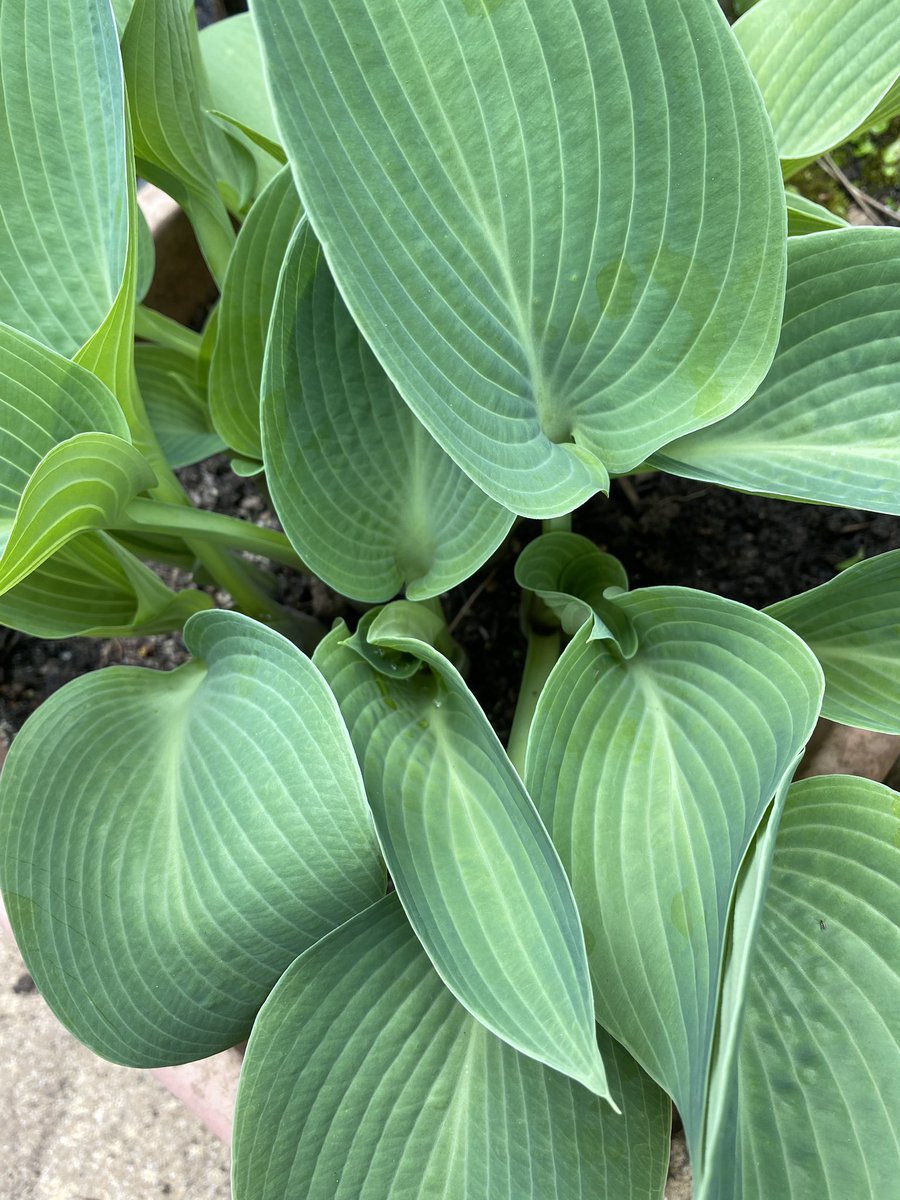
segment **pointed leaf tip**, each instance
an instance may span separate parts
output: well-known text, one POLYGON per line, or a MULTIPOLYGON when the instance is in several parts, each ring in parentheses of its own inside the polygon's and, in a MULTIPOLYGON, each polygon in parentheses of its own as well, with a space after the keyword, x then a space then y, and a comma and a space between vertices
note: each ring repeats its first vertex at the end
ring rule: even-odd
POLYGON ((400 900, 438 973, 459 1001, 486 1026, 516 1049, 577 1080, 598 1096, 610 1096, 597 1044, 596 1025, 582 929, 572 893, 556 853, 527 793, 481 710, 456 671, 439 651, 403 631, 403 615, 412 605, 392 605, 373 621, 383 652, 404 655, 402 674, 387 674, 347 646, 339 628, 321 643, 314 658, 336 694, 360 761, 380 843, 400 900))

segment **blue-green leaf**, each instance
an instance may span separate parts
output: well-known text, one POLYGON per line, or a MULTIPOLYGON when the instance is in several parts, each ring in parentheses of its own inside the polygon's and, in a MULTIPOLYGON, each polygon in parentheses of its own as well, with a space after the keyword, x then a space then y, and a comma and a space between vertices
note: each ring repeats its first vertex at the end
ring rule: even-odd
POLYGON ((169 464, 174 468, 183 467, 200 461, 223 450, 226 444, 212 426, 207 393, 198 385, 196 358, 177 350, 155 345, 138 345, 135 350, 135 365, 138 381, 148 417, 169 464))
POLYGON ((883 785, 857 778, 829 776, 801 781, 791 789, 781 824, 752 972, 739 1063, 740 1134, 736 1154, 723 1162, 706 1195, 717 1200, 779 1199, 879 1200, 895 1191, 900 1165, 896 1115, 900 1106, 900 965, 900 795, 883 785))
POLYGON ((118 294, 125 271, 128 235, 128 170, 123 83, 116 28, 108 0, 62 0, 35 5, 32 0, 3 0, 0 16, 0 53, 3 65, 0 87, 0 162, 2 166, 2 219, 0 223, 0 319, 66 356, 72 356, 101 326, 118 294))
POLYGON ((256 0, 253 10, 276 115, 302 200, 348 308, 402 396, 450 456, 492 497, 514 511, 541 518, 567 512, 672 438, 732 412, 753 393, 774 353, 783 298, 785 210, 777 153, 759 93, 723 16, 714 3, 695 0, 571 0, 528 4, 480 0, 382 0, 256 0))
POLYGON ((622 564, 614 557, 602 552, 586 538, 567 532, 549 532, 531 542, 518 558, 515 570, 516 580, 522 588, 535 592, 557 616, 565 633, 574 635, 588 619, 592 621, 591 638, 612 639, 626 658, 631 657, 638 647, 635 633, 625 611, 616 603, 616 598, 628 589, 628 579, 622 564))
MULTIPOLYGON (((811 652, 796 636, 772 619, 736 603, 684 588, 649 588, 619 598, 639 637, 637 654, 625 662, 606 641, 591 640, 587 628, 571 642, 547 682, 536 711, 527 750, 526 781, 569 874, 583 920, 599 1020, 671 1095, 683 1119, 695 1168, 702 1165, 709 1086, 715 1046, 732 1041, 740 1026, 740 997, 720 1010, 724 958, 731 939, 731 905, 743 858, 777 790, 791 774, 818 715, 822 689, 821 673, 811 652)), ((738 947, 744 959, 753 949, 752 927, 738 947)))
POLYGON ((822 665, 826 683, 822 714, 839 723, 891 734, 900 734, 900 549, 857 563, 823 585, 770 606, 766 612, 794 630, 811 647, 822 665))
POLYGON ((317 649, 315 659, 338 699, 359 759, 384 856, 402 904, 438 973, 459 1001, 488 1028, 518 1050, 578 1080, 602 1097, 610 1095, 596 1043, 594 1013, 581 925, 564 870, 531 801, 480 708, 449 661, 422 640, 416 608, 404 602, 385 609, 364 633, 371 651, 365 659, 346 643, 346 630, 335 629, 317 649))
POLYGON ((516 1052, 471 1017, 446 988, 423 951, 394 896, 389 896, 326 938, 295 962, 271 994, 254 1026, 243 1067, 235 1116, 233 1181, 236 1200, 387 1200, 439 1196, 449 1200, 660 1200, 665 1181, 670 1127, 668 1101, 608 1034, 599 1036, 620 1116, 572 1080, 516 1052))
POLYGON ((900 229, 851 228, 789 239, 788 291, 781 338, 774 364, 756 395, 735 415, 668 445, 650 461, 663 470, 748 491, 888 513, 900 513, 900 412, 896 399, 900 383, 900 229))
POLYGON ((84 636, 107 638, 165 633, 180 629, 194 612, 212 607, 212 597, 194 588, 174 592, 152 570, 107 534, 89 532, 78 535, 29 573, 26 578, 0 596, 0 623, 35 637, 51 639, 84 636))
POLYGON ((212 422, 227 445, 244 457, 261 460, 260 405, 263 361, 279 275, 293 233, 303 216, 289 170, 284 168, 267 186, 252 207, 240 231, 224 278, 221 302, 218 308, 209 371, 209 399, 212 422))
POLYGON ((900 56, 896 53, 900 35, 900 0, 762 0, 734 25, 734 32, 756 75, 773 123, 780 153, 790 175, 798 166, 849 139, 856 131, 900 113, 900 56))
POLYGON ((788 215, 788 236, 797 236, 837 228, 846 228, 848 223, 822 206, 795 192, 786 191, 786 199, 788 215))
POLYGON ((41 343, 0 325, 0 429, 4 449, 0 459, 0 594, 18 584, 66 542, 87 530, 101 530, 116 524, 129 500, 155 483, 155 475, 141 454, 131 445, 127 423, 114 397, 94 375, 45 347, 41 343))
POLYGON ((354 599, 388 601, 403 588, 411 599, 429 598, 448 590, 472 575, 496 549, 512 526, 513 515, 483 493, 438 445, 400 397, 359 332, 340 297, 311 229, 305 221, 287 251, 270 329, 262 401, 263 451, 267 477, 278 516, 303 561, 330 586, 354 599))
POLYGON ((250 143, 257 170, 257 193, 278 173, 279 161, 259 145, 259 141, 279 142, 279 135, 267 89, 258 42, 251 15, 239 14, 228 19, 211 23, 200 32, 199 45, 208 85, 209 101, 211 108, 251 134, 250 143))
POLYGON ((221 281, 234 240, 231 222, 218 189, 215 142, 219 141, 218 155, 228 154, 222 144, 227 136, 207 117, 204 108, 204 86, 193 0, 135 0, 120 44, 132 121, 135 153, 143 175, 178 200, 189 213, 211 273, 221 281))
POLYGON ((32 716, 15 741, 0 780, 0 884, 19 946, 43 994, 61 1020, 89 1046, 114 1061, 145 1067, 203 1058, 246 1037, 256 1011, 286 966, 305 948, 383 895, 384 877, 354 755, 334 699, 309 661, 281 636, 234 612, 197 613, 185 627, 185 640, 195 659, 173 672, 117 667, 83 676, 59 691, 32 716))

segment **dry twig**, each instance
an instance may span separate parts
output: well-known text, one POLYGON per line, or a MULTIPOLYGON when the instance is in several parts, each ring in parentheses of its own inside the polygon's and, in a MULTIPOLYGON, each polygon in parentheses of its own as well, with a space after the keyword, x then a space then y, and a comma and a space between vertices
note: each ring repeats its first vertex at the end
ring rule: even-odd
POLYGON ((846 174, 837 164, 830 155, 826 154, 821 157, 819 162, 825 172, 833 179, 841 185, 848 194, 859 206, 873 223, 879 225, 889 224, 900 225, 900 213, 894 210, 868 194, 851 181, 846 174), (884 222, 883 216, 889 217, 889 222, 884 222))

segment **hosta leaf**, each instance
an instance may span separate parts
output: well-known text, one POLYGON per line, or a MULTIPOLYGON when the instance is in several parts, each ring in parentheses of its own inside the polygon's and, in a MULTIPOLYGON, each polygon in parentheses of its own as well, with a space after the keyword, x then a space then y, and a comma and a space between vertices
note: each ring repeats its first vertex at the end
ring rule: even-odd
POLYGON ((139 304, 145 297, 152 282, 156 266, 155 245, 152 232, 142 210, 138 207, 136 211, 136 218, 137 226, 136 235, 137 243, 136 300, 139 304))
MULTIPOLYGON (((669 587, 639 590, 618 599, 634 623, 640 649, 625 663, 607 644, 580 633, 565 651, 539 699, 527 751, 526 781, 570 876, 583 921, 599 1020, 672 1096, 682 1116, 693 1156, 699 1162, 713 1044, 733 1037, 740 1007, 718 1013, 731 902, 742 859, 780 783, 790 773, 818 715, 822 685, 816 660, 800 640, 777 622, 737 603, 700 592, 669 587)), ((743 937, 744 954, 752 948, 752 936, 743 937)))
POLYGON ((514 515, 490 499, 451 460, 403 402, 359 332, 338 293, 314 235, 305 221, 287 251, 270 330, 262 402, 264 460, 273 501, 283 526, 304 562, 330 586, 355 599, 384 602, 404 588, 412 600, 435 596, 468 578, 494 551, 511 528, 514 515))
POLYGON ((260 396, 263 362, 267 336, 281 266, 293 233, 303 214, 288 168, 283 168, 255 202, 242 226, 224 280, 209 370, 209 389, 211 416, 216 429, 229 447, 245 457, 261 459, 260 396))
POLYGON ((139 345, 135 350, 135 365, 141 392, 149 418, 169 464, 176 468, 198 462, 224 449, 225 442, 212 427, 207 396, 196 382, 197 366, 195 358, 163 346, 139 345))
POLYGON ((661 1200, 668 1158, 669 1106, 667 1099, 606 1033, 599 1037, 620 1116, 573 1081, 514 1051, 472 1018, 447 990, 416 939, 395 896, 388 896, 314 947, 291 966, 266 1003, 253 1029, 243 1068, 235 1118, 233 1182, 236 1200, 392 1200, 416 1196, 463 1200, 661 1200))
POLYGON ((612 639, 626 657, 632 657, 637 647, 634 631, 624 610, 616 604, 615 597, 628 589, 628 578, 618 559, 602 552, 586 538, 567 532, 550 532, 536 539, 527 546, 517 560, 515 574, 519 586, 534 592, 555 612, 564 631, 573 636, 588 619, 592 621, 591 638, 612 639))
POLYGON ((215 346, 219 323, 220 309, 220 301, 216 301, 209 313, 201 333, 199 348, 197 352, 197 376, 200 386, 208 389, 211 363, 215 346))
POLYGON ((0 510, 6 515, 14 511, 23 486, 43 457, 56 445, 78 434, 100 431, 127 439, 128 426, 119 406, 107 388, 86 370, 15 330, 0 325, 0 428, 3 434, 3 455, 0 459, 0 510))
POLYGON ((526 5, 485 0, 359 0, 298 5, 290 0, 256 0, 254 11, 276 115, 304 204, 350 312, 405 400, 443 447, 489 495, 516 512, 542 517, 567 512, 672 437, 732 412, 750 395, 772 359, 783 295, 785 204, 771 130, 749 71, 716 4, 694 0, 576 0, 526 5))
POLYGON ((51 555, 78 534, 108 528, 120 522, 129 501, 156 482, 156 476, 143 456, 126 440, 104 433, 81 433, 53 447, 43 458, 24 487, 14 518, 9 523, 0 521, 0 594, 19 583, 51 555))
POLYGON ((900 0, 820 0, 812 5, 806 0, 762 0, 734 25, 734 32, 759 82, 773 123, 781 159, 792 160, 787 171, 847 140, 855 131, 900 112, 900 89, 895 88, 900 76, 900 0))
POLYGON ((261 475, 264 469, 262 463, 251 459, 235 456, 230 459, 230 467, 234 474, 243 478, 252 478, 261 475))
POLYGON ((211 146, 212 140, 226 136, 208 119, 204 111, 203 81, 192 0, 135 0, 120 44, 131 113, 135 152, 142 174, 183 204, 194 225, 204 256, 214 276, 221 280, 234 240, 230 219, 217 187, 217 173, 211 146))
POLYGON ((139 281, 139 246, 140 232, 134 172, 133 147, 129 120, 125 116, 127 193, 125 206, 120 218, 125 230, 126 246, 125 263, 120 287, 105 318, 96 331, 74 356, 74 360, 101 380, 114 394, 125 413, 137 445, 144 446, 147 442, 151 455, 156 453, 146 429, 146 419, 135 384, 133 358, 135 327, 135 302, 139 281))
POLYGON ((10 751, 0 784, 0 822, 6 833, 0 860, 0 883, 19 946, 45 998, 63 1022, 89 1046, 115 1061, 143 1067, 210 1056, 246 1036, 256 1011, 283 970, 297 954, 381 895, 384 881, 356 762, 333 698, 309 661, 284 638, 238 614, 216 611, 195 615, 184 630, 193 661, 170 673, 118 667, 81 677, 52 696, 26 724, 10 751))
POLYGON ((693 1193, 696 1200, 723 1200, 719 1188, 724 1163, 726 1176, 733 1174, 739 1134, 738 1059, 749 979, 779 825, 792 778, 789 771, 784 777, 745 854, 736 879, 730 917, 730 928, 721 967, 721 982, 719 990, 717 1032, 712 1044, 706 1091, 706 1122, 701 1149, 692 1159, 693 1193))
POLYGON ((898 73, 894 83, 872 114, 866 124, 872 126, 888 122, 900 115, 900 73, 898 73))
POLYGON ((368 645, 382 656, 383 671, 348 646, 346 630, 339 627, 317 647, 315 659, 338 699, 361 765, 382 849, 400 899, 437 972, 464 1007, 511 1046, 575 1078, 600 1095, 609 1095, 596 1043, 593 1006, 582 932, 571 891, 557 856, 529 798, 481 710, 456 671, 440 653, 408 632, 422 627, 408 616, 410 605, 403 603, 386 608, 367 629, 368 645))
MULTIPOLYGON (((215 21, 200 31, 199 44, 209 88, 210 108, 277 145, 280 138, 268 94, 257 37, 250 14, 239 14, 227 20, 215 21)), ((270 154, 258 146, 253 151, 258 173, 257 190, 261 190, 278 173, 279 165, 270 154)))
POLYGON ((797 193, 786 191, 786 198, 788 217, 788 236, 797 236, 837 228, 846 228, 848 223, 838 216, 822 206, 797 193))
POLYGON ((115 17, 118 30, 120 35, 124 31, 133 6, 133 0, 111 0, 112 7, 115 17))
POLYGON ((210 114, 223 129, 228 129, 236 136, 251 150, 256 149, 261 150, 272 162, 272 169, 269 173, 269 178, 274 177, 280 167, 287 163, 287 157, 282 147, 276 142, 235 118, 215 109, 211 109, 210 114))
POLYGON ((822 665, 826 681, 823 714, 838 723, 900 735, 900 549, 857 563, 823 585, 770 606, 766 612, 796 631, 812 649, 822 665))
POLYGON ((652 458, 654 465, 675 474, 755 492, 889 513, 900 513, 900 414, 896 403, 900 379, 900 232, 890 229, 855 228, 790 239, 787 301, 780 345, 772 368, 757 394, 739 412, 712 427, 676 441, 652 458))
POLYGON ((14 586, 64 543, 79 533, 113 524, 130 498, 154 483, 155 476, 137 450, 130 445, 127 423, 113 396, 92 374, 24 335, 0 325, 0 433, 4 442, 0 463, 0 592, 14 586))
MULTIPOLYGON (((126 519, 113 533, 115 542, 140 558, 198 573, 202 577, 202 569, 198 567, 196 554, 190 549, 184 540, 184 536, 166 535, 144 531, 133 524, 134 502, 128 508, 126 519)), ((190 506, 178 505, 179 514, 191 512, 190 506)), ((159 502, 153 500, 154 510, 159 502)), ((159 508, 163 508, 163 504, 159 504, 159 508)))
POLYGON ((115 215, 125 244, 124 266, 119 287, 103 320, 72 359, 103 382, 115 396, 126 416, 136 445, 147 452, 150 460, 159 463, 158 450, 148 426, 135 379, 133 357, 136 298, 146 279, 140 277, 140 272, 147 273, 147 228, 143 233, 137 204, 133 144, 124 93, 121 89, 116 95, 116 104, 121 110, 125 141, 125 202, 115 215), (140 241, 144 238, 144 266, 140 261, 140 241))
POLYGON ((107 0, 60 0, 37 6, 29 0, 4 0, 0 17, 0 54, 3 66, 0 88, 0 160, 3 164, 0 229, 0 320, 28 334, 69 357, 101 326, 119 290, 125 267, 128 217, 126 136, 122 74, 115 23, 107 0))
POLYGON ((900 797, 888 788, 867 780, 836 776, 806 780, 792 787, 781 826, 752 974, 740 1059, 741 1157, 742 1187, 735 1187, 734 1196, 806 1200, 872 1199, 891 1195, 900 1174, 897 1116, 900 1106, 900 864, 900 797))
POLYGON ((249 209, 258 190, 258 174, 253 145, 235 126, 211 111, 204 113, 207 124, 212 127, 209 134, 210 152, 219 191, 229 211, 242 218, 249 209))
POLYGON ((0 597, 0 623, 36 637, 44 638, 145 636, 180 629, 192 613, 212 607, 211 597, 195 589, 173 592, 150 569, 106 534, 84 533, 65 545, 19 583, 0 597))

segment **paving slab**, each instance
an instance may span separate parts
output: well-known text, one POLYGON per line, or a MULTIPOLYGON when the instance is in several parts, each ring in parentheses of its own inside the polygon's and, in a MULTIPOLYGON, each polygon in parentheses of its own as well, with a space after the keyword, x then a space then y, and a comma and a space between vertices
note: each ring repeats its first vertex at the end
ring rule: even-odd
POLYGON ((101 1060, 81 1045, 56 1021, 36 990, 16 949, 6 937, 0 937, 0 1200, 202 1200, 230 1200, 228 1149, 146 1072, 119 1067, 101 1060))

